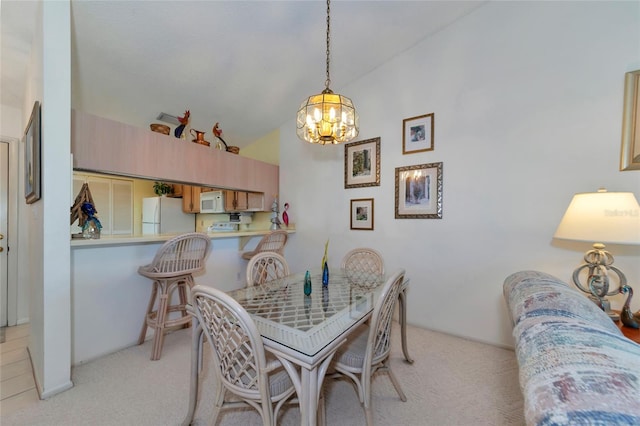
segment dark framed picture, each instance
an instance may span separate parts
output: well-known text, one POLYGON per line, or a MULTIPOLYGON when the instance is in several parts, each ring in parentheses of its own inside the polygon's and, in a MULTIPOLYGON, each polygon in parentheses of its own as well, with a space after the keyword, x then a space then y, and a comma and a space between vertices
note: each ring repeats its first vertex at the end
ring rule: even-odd
POLYGON ((378 137, 357 142, 350 143, 345 145, 344 162, 345 160, 344 176, 345 188, 352 188, 374 186, 380 186, 380 138, 378 137))
POLYGON ((26 128, 24 136, 25 148, 25 166, 24 170, 25 176, 25 195, 26 203, 29 204, 36 202, 41 198, 41 124, 40 115, 41 111, 39 101, 36 101, 32 110, 29 122, 26 128))
POLYGON ((374 230, 374 198, 367 198, 365 199, 351 199, 351 211, 350 230, 374 230))
POLYGON ((403 167, 399 167, 395 169, 395 219, 438 219, 442 218, 443 178, 443 163, 439 162, 403 167))
POLYGON ((403 120, 403 155, 434 150, 434 113, 408 118, 403 120))
POLYGON ((622 138, 620 170, 640 170, 640 70, 625 73, 625 86, 623 115, 622 138))

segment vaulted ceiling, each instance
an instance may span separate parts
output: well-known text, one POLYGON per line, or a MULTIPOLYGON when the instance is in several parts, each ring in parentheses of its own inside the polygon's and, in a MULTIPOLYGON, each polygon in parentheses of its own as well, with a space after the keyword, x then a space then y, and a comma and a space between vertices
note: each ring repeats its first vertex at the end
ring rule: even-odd
MULTIPOLYGON (((192 127, 210 133, 215 122, 219 122, 226 142, 242 147, 271 132, 293 118, 303 99, 322 90, 325 83, 326 3, 321 1, 102 1, 71 0, 72 86, 72 108, 142 127, 157 121, 160 112, 181 116, 186 109, 191 110, 192 127)), ((335 92, 378 67, 385 62, 482 5, 481 1, 350 1, 334 0, 331 5, 331 87, 335 92)), ((1 103, 22 108, 30 51, 39 7, 36 2, 3 0, 0 8, 2 28, 1 103)), ((358 99, 352 98, 357 108, 358 99)))

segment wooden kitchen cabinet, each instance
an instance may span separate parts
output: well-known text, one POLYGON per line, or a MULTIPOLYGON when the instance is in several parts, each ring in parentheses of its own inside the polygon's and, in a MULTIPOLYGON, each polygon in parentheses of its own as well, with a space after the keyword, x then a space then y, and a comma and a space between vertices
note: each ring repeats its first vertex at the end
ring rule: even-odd
POLYGON ((184 213, 200 213, 200 199, 201 187, 198 186, 182 185, 182 205, 184 213))
POLYGON ((183 196, 183 186, 185 185, 179 184, 173 184, 172 186, 173 190, 171 194, 169 195, 170 197, 179 198, 183 196))
POLYGON ((228 190, 224 191, 224 195, 225 211, 232 211, 230 212, 239 211, 243 211, 248 209, 248 193, 243 191, 234 191, 228 190))

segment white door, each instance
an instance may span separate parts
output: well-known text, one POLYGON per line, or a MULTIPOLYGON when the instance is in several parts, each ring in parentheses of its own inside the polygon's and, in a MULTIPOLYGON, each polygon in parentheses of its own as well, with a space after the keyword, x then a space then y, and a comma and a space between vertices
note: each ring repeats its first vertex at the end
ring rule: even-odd
POLYGON ((7 299, 8 293, 8 264, 7 259, 8 255, 7 248, 8 234, 7 236, 8 224, 8 183, 9 179, 8 166, 8 159, 9 155, 7 143, 0 142, 0 326, 5 327, 8 323, 8 319, 7 315, 8 309, 7 299))

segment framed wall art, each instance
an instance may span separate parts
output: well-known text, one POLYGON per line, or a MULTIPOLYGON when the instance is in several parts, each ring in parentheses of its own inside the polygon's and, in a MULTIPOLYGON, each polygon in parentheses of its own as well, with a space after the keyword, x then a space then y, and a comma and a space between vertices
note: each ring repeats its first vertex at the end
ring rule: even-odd
POLYGON ((622 138, 620 168, 621 171, 630 170, 640 170, 640 70, 625 73, 625 81, 624 104, 623 115, 622 138))
POLYGON ((29 204, 36 202, 41 198, 41 142, 40 103, 36 101, 32 110, 31 116, 24 135, 25 147, 24 151, 25 155, 24 159, 25 163, 24 171, 25 175, 25 195, 26 203, 29 204))
POLYGON ((434 113, 413 117, 403 120, 403 155, 434 150, 434 113))
POLYGON ((345 160, 344 175, 344 180, 345 188, 352 188, 374 186, 380 186, 380 137, 360 141, 351 143, 345 145, 344 162, 345 160))
POLYGON ((367 198, 365 199, 351 199, 351 211, 350 230, 374 230, 374 198, 367 198))
POLYGON ((395 169, 395 219, 441 219, 443 212, 442 208, 443 188, 443 163, 439 162, 403 167, 399 167, 395 169))

